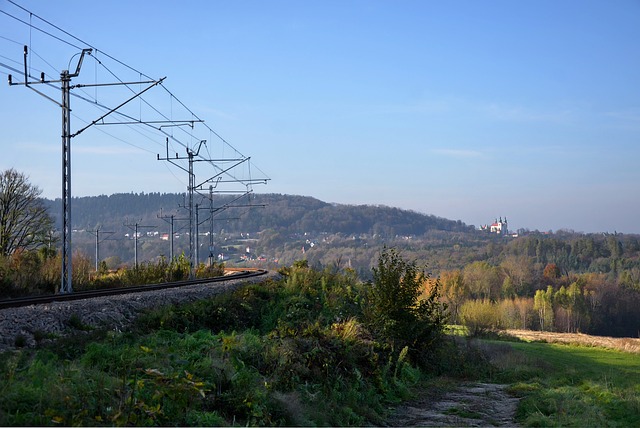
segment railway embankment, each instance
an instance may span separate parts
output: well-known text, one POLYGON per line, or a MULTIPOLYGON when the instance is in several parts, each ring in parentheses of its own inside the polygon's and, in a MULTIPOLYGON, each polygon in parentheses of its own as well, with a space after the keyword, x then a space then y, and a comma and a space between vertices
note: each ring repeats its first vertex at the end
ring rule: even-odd
POLYGON ((218 294, 231 291, 248 284, 261 282, 270 279, 277 279, 281 276, 276 272, 269 272, 265 275, 251 278, 237 279, 229 278, 228 281, 184 286, 161 290, 100 297, 79 300, 48 303, 0 310, 0 352, 20 347, 33 347, 42 342, 71 335, 84 334, 96 329, 107 329, 121 331, 126 331, 139 314, 146 309, 185 303, 208 298, 218 294))

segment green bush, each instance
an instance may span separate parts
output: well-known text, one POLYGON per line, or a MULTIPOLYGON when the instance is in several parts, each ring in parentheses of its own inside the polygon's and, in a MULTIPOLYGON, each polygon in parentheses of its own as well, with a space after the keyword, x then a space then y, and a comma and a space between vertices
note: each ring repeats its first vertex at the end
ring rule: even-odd
POLYGON ((446 320, 445 306, 439 302, 438 285, 432 288, 424 299, 419 299, 423 293, 428 275, 417 267, 416 262, 406 262, 396 250, 385 248, 380 254, 377 266, 373 268, 373 282, 369 284, 363 306, 364 320, 378 338, 389 342, 395 353, 399 353, 403 348, 408 347, 410 354, 416 362, 424 365, 428 364, 429 356, 442 337, 446 320))
POLYGON ((473 336, 478 336, 487 332, 488 330, 496 328, 499 324, 499 313, 497 309, 497 305, 487 300, 468 300, 460 307, 460 318, 462 322, 468 329, 469 333, 473 336))

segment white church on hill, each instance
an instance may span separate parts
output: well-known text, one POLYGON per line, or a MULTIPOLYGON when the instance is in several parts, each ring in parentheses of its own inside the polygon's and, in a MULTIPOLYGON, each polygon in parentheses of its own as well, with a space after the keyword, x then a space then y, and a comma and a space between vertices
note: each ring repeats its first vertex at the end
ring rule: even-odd
POLYGON ((495 220, 491 225, 487 225, 481 226, 481 230, 487 231, 491 233, 495 233, 499 235, 503 235, 504 236, 508 234, 508 222, 506 216, 503 221, 501 216, 500 218, 495 220))

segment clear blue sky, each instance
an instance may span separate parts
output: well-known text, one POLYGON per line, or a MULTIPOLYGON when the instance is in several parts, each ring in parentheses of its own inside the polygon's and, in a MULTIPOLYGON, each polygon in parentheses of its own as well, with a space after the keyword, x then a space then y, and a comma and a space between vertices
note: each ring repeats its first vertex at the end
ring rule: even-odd
MULTIPOLYGON (((240 153, 251 158, 254 177, 263 174, 271 179, 268 184, 254 187, 255 192, 307 195, 329 202, 396 206, 480 226, 506 215, 512 228, 640 233, 640 0, 592 1, 371 1, 111 1, 107 2, 15 0, 19 4, 93 46, 106 53, 154 78, 167 76, 164 86, 240 153)), ((184 192, 187 184, 187 173, 155 158, 166 150, 162 139, 104 126, 73 138, 73 194, 79 196, 136 191, 184 192)), ((1 84, 0 89, 0 170, 13 167, 28 174, 48 198, 60 197, 60 108, 28 89, 1 84)), ((32 66, 53 76, 68 67, 77 51, 0 14, 0 63, 21 67, 23 43, 33 47, 32 66)), ((111 76, 93 60, 86 60, 77 82, 108 82, 111 76)), ((72 132, 98 116, 84 101, 73 99, 72 132)), ((178 118, 180 107, 164 92, 151 90, 148 99, 178 118)), ((114 106, 126 93, 103 88, 86 93, 114 106)), ((0 0, 0 10, 37 21, 5 0, 0 0)), ((126 108, 143 116, 148 107, 136 102, 126 108)), ((213 157, 215 139, 205 135, 213 157)), ((7 70, 0 67, 0 77, 5 82, 7 70)))

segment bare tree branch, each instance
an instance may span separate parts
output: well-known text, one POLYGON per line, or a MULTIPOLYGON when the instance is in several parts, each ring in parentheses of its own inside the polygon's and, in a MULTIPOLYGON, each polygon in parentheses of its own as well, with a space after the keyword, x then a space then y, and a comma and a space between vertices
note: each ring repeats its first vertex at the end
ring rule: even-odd
POLYGON ((47 238, 53 225, 53 221, 40 198, 41 190, 28 182, 28 178, 14 169, 10 169, 0 173, 0 254, 6 256, 13 254, 16 250, 21 249, 29 250, 37 248, 47 242, 47 238))

